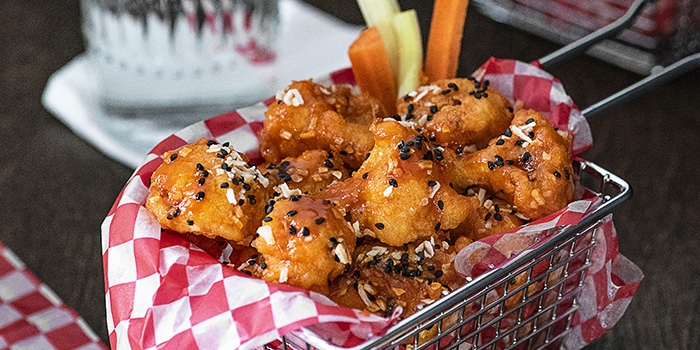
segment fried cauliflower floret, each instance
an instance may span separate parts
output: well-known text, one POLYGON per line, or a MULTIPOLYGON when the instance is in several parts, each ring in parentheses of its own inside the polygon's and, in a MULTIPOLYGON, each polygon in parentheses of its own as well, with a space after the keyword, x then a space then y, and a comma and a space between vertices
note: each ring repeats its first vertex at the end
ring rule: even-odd
POLYGON ((271 211, 263 220, 262 225, 257 231, 259 235, 252 243, 260 255, 256 264, 248 269, 255 276, 269 282, 283 283, 328 295, 330 282, 343 272, 351 262, 356 242, 355 232, 344 218, 340 209, 323 200, 302 196, 283 199, 275 202, 271 211))
POLYGON ((358 221, 361 231, 370 230, 370 235, 389 245, 398 246, 414 241, 421 237, 428 237, 440 231, 457 227, 467 215, 465 208, 466 200, 450 187, 449 176, 454 155, 443 148, 431 145, 422 135, 394 120, 388 120, 373 124, 372 129, 375 135, 375 145, 367 159, 353 176, 344 182, 331 186, 321 195, 325 198, 336 201, 348 211, 353 222, 358 221))
POLYGON ((270 181, 274 185, 286 183, 290 189, 298 189, 302 192, 309 195, 313 195, 322 191, 330 185, 334 183, 343 181, 349 177, 348 172, 341 158, 335 152, 319 150, 309 150, 296 157, 290 157, 284 158, 279 164, 269 163, 261 166, 261 170, 270 181))
POLYGON ((385 111, 378 101, 366 94, 354 94, 351 87, 344 85, 335 85, 324 87, 309 80, 294 82, 278 95, 278 102, 271 104, 267 112, 264 126, 259 135, 261 152, 266 161, 278 164, 284 157, 295 157, 310 149, 320 149, 339 153, 344 162, 356 169, 360 165, 365 154, 372 148, 373 140, 369 127, 373 120, 378 117, 384 117, 385 111))
POLYGON ((156 217, 163 228, 182 233, 189 233, 214 238, 220 237, 227 240, 245 244, 249 243, 265 214, 263 208, 269 197, 268 182, 253 164, 248 164, 248 158, 227 145, 219 145, 203 138, 196 142, 178 150, 164 153, 162 164, 152 175, 146 206, 156 217))
POLYGON ((470 77, 465 79, 450 79, 437 81, 430 85, 423 86, 398 101, 397 107, 398 115, 415 123, 429 139, 439 145, 453 149, 461 149, 477 147, 482 148, 493 138, 503 133, 510 124, 513 117, 511 104, 503 95, 494 89, 489 87, 488 81, 481 83, 470 77))
POLYGON ((496 234, 498 234, 523 225, 526 222, 517 216, 517 211, 512 208, 507 202, 501 199, 493 197, 487 197, 485 189, 480 189, 473 194, 467 197, 467 209, 469 213, 464 221, 456 228, 450 231, 450 235, 452 239, 456 239, 461 236, 467 237, 471 240, 476 240, 496 234))
POLYGON ((472 154, 462 155, 456 160, 452 180, 454 186, 463 189, 472 186, 481 187, 503 198, 514 206, 522 215, 531 220, 539 219, 564 207, 572 200, 574 192, 573 173, 570 149, 570 139, 567 133, 556 131, 545 116, 532 110, 520 110, 515 114, 512 124, 503 135, 492 140, 487 147, 472 154))
POLYGON ((465 281, 455 271, 453 261, 456 254, 455 248, 442 239, 430 237, 401 247, 392 247, 373 240, 357 247, 353 264, 349 271, 337 279, 332 285, 330 297, 341 305, 367 311, 384 316, 390 315, 396 305, 402 308, 404 317, 414 313, 424 306, 429 304, 463 285, 465 281))

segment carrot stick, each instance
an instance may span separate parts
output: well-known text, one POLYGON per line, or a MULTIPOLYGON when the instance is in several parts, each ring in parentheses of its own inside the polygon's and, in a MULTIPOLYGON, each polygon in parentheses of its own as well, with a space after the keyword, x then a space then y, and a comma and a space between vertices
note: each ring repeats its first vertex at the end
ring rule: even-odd
POLYGON ((361 32, 360 36, 356 39, 350 47, 348 53, 355 79, 362 91, 367 93, 379 100, 390 115, 395 113, 397 93, 396 85, 387 53, 386 49, 379 30, 375 27, 369 27, 361 32))
POLYGON ((425 67, 425 72, 431 82, 441 79, 455 78, 458 66, 460 49, 469 0, 435 0, 426 52, 425 67))

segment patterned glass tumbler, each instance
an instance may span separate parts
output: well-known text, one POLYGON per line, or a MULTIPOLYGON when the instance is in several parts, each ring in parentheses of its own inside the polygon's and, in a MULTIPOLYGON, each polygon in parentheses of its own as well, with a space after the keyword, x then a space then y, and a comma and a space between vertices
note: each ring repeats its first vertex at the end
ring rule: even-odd
POLYGON ((253 104, 274 94, 276 50, 275 40, 279 26, 278 0, 82 0, 83 30, 87 48, 88 60, 99 83, 99 101, 106 115, 128 118, 181 119, 192 122, 240 107, 253 104))

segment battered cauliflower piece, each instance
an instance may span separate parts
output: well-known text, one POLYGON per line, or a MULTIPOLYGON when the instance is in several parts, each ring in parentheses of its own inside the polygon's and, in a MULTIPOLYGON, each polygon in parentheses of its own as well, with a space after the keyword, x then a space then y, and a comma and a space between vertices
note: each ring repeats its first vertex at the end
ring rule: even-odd
POLYGON ((518 110, 511 125, 504 134, 492 140, 487 147, 472 154, 462 155, 456 160, 452 180, 454 186, 462 190, 472 186, 481 187, 503 198, 514 206, 527 220, 536 220, 563 208, 572 200, 574 192, 573 173, 570 148, 570 138, 567 133, 555 130, 545 116, 532 110, 518 110))
POLYGON ((285 158, 278 164, 269 163, 260 167, 266 177, 275 185, 286 183, 290 189, 298 189, 305 194, 313 195, 323 190, 334 183, 343 181, 349 177, 348 172, 341 158, 335 152, 319 150, 309 150, 296 157, 289 157, 285 158))
POLYGON ((341 305, 366 311, 388 317, 396 306, 402 307, 404 317, 412 314, 429 304, 463 285, 466 281, 458 275, 453 266, 453 261, 457 252, 454 246, 439 238, 431 237, 398 247, 392 247, 373 240, 357 247, 355 251, 354 263, 348 272, 339 277, 332 285, 330 297, 341 305))
POLYGON ((369 127, 375 118, 385 116, 385 111, 378 100, 366 94, 355 94, 349 85, 334 85, 326 87, 309 81, 295 81, 277 96, 278 100, 269 107, 264 124, 259 136, 261 153, 269 163, 279 163, 284 157, 295 157, 310 149, 318 149, 337 152, 346 164, 355 170, 360 165, 364 156, 373 146, 373 138, 369 127))
POLYGON ((282 199, 273 203, 269 215, 264 218, 261 227, 257 230, 258 236, 251 245, 258 251, 259 255, 252 265, 244 268, 251 272, 253 276, 269 282, 283 283, 328 295, 330 282, 343 272, 351 262, 356 242, 355 232, 349 223, 344 219, 342 211, 325 200, 293 195, 288 199, 282 199))
POLYGON ((505 201, 501 199, 487 196, 487 192, 483 189, 476 191, 470 190, 471 195, 465 196, 468 200, 467 207, 469 214, 463 222, 456 228, 450 231, 450 238, 457 239, 461 236, 467 237, 471 240, 478 240, 492 235, 501 233, 523 225, 525 221, 519 217, 517 211, 509 204, 505 201))
POLYGON ((464 219, 468 213, 466 209, 467 200, 450 187, 449 176, 452 166, 453 152, 430 144, 422 135, 394 120, 390 119, 373 124, 372 129, 375 135, 375 146, 359 170, 355 172, 351 178, 342 183, 335 184, 322 193, 323 197, 338 203, 348 211, 353 223, 357 221, 361 231, 372 236, 389 245, 398 246, 412 242, 421 237, 429 237, 441 231, 457 227, 464 219))
POLYGON ((204 138, 179 150, 164 153, 162 165, 152 174, 146 206, 156 217, 163 228, 182 233, 189 233, 214 238, 218 237, 241 244, 248 244, 265 214, 263 209, 272 192, 266 189, 269 182, 248 159, 244 154, 240 154, 227 144, 220 145, 204 138))
POLYGON ((430 85, 423 86, 398 101, 397 106, 398 115, 401 119, 414 123, 416 127, 421 128, 424 135, 437 144, 456 150, 462 149, 466 150, 485 147, 491 139, 503 133, 510 124, 513 117, 512 107, 508 100, 500 93, 489 86, 488 79, 483 84, 470 77, 465 79, 449 79, 437 81, 430 85))

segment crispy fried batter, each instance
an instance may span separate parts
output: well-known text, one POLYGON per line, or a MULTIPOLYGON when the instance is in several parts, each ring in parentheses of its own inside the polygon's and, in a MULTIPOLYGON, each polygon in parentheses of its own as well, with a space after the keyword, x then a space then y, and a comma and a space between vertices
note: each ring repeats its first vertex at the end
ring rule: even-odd
POLYGON ((340 209, 322 200, 302 196, 298 199, 292 200, 283 199, 276 202, 272 211, 263 221, 263 226, 258 229, 259 236, 253 241, 253 245, 261 255, 257 264, 250 269, 253 275, 270 282, 280 282, 328 295, 329 283, 344 271, 351 262, 356 240, 354 231, 344 218, 340 209), (263 269, 262 262, 266 265, 263 269))
POLYGON ((376 117, 384 117, 385 111, 377 100, 365 94, 354 94, 351 87, 344 85, 335 85, 326 87, 309 81, 294 81, 278 98, 278 102, 271 105, 266 113, 266 120, 259 136, 261 153, 268 162, 279 163, 283 158, 299 156, 306 150, 317 149, 337 152, 350 167, 355 168, 359 167, 365 154, 372 148, 373 142, 372 134, 369 130, 369 126, 376 117))
POLYGON ((286 182, 290 189, 298 189, 306 194, 313 195, 325 189, 330 185, 337 182, 341 182, 348 178, 349 174, 341 158, 335 152, 319 150, 309 150, 296 157, 289 157, 285 158, 278 164, 271 163, 262 165, 261 168, 267 178, 275 185, 286 182))
POLYGON ((330 297, 341 305, 368 311, 381 315, 390 315, 394 307, 402 306, 404 317, 413 314, 422 306, 429 304, 451 291, 463 285, 464 281, 456 272, 453 266, 453 262, 456 252, 454 248, 441 239, 429 238, 408 244, 403 247, 393 247, 374 241, 358 246, 355 251, 354 263, 348 272, 342 275, 332 284, 330 297))
POLYGON ((569 136, 563 132, 557 132, 543 115, 531 110, 519 110, 515 115, 512 124, 503 135, 492 140, 487 147, 474 153, 461 156, 457 159, 452 178, 453 185, 461 189, 473 186, 482 187, 500 196, 513 205, 528 219, 535 220, 554 212, 564 207, 572 200, 574 189, 569 136))
POLYGON ((488 141, 504 132, 509 125, 513 117, 511 105, 501 93, 489 87, 486 81, 483 85, 472 78, 456 79, 441 80, 429 85, 420 87, 415 91, 415 95, 398 101, 397 109, 399 115, 404 115, 403 119, 408 119, 408 115, 412 116, 409 121, 413 120, 426 136, 438 144, 452 149, 478 147, 484 147, 488 141))
POLYGON ((524 221, 516 216, 516 213, 507 202, 498 198, 486 198, 483 188, 480 195, 476 194, 468 196, 467 209, 470 213, 465 220, 456 228, 450 231, 451 239, 456 239, 460 236, 465 236, 472 240, 478 240, 482 238, 501 233, 522 225, 524 221))
POLYGON ((246 244, 255 232, 264 214, 263 207, 269 197, 267 186, 268 182, 257 169, 249 164, 246 156, 238 153, 230 147, 216 144, 207 145, 207 139, 200 140, 176 151, 172 151, 164 153, 163 164, 153 173, 146 206, 157 218, 163 228, 182 233, 191 233, 212 238, 221 237, 228 240, 246 244))
POLYGON ((451 151, 432 145, 421 135, 391 119, 376 123, 372 127, 375 137, 375 145, 367 159, 362 166, 350 179, 332 186, 321 194, 326 198, 337 202, 348 210, 353 222, 358 221, 362 231, 370 230, 374 236, 386 244, 398 246, 414 241, 420 237, 428 237, 440 231, 457 227, 467 214, 465 207, 466 199, 450 188, 448 176, 451 170, 454 155, 451 151))

